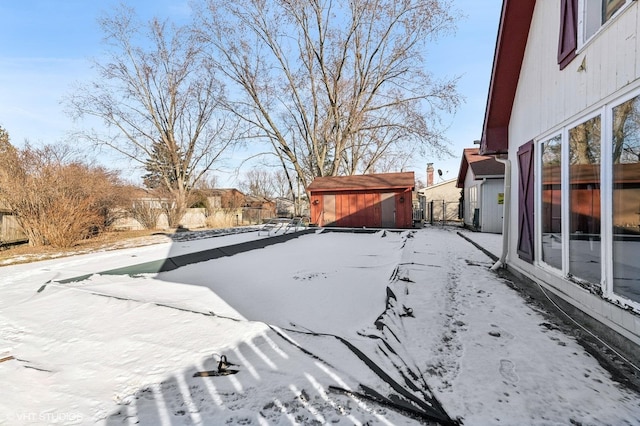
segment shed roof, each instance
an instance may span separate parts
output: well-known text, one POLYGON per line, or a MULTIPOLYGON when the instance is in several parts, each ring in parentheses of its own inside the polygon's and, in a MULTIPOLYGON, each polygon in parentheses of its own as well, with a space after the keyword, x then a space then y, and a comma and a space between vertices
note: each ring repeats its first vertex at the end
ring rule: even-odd
POLYGON ((493 65, 485 115, 480 150, 483 154, 493 154, 506 153, 508 149, 508 128, 530 28, 536 0, 504 0, 501 15, 496 44, 493 65))
POLYGON ((310 191, 334 191, 386 189, 394 189, 413 188, 415 185, 415 177, 414 172, 402 172, 398 173, 370 174, 363 175, 339 176, 316 177, 307 189, 310 191))
POLYGON ((479 155, 479 148, 464 148, 456 186, 460 188, 464 187, 464 182, 468 171, 470 168, 476 178, 480 178, 494 176, 504 176, 504 164, 499 162, 492 156, 479 155))

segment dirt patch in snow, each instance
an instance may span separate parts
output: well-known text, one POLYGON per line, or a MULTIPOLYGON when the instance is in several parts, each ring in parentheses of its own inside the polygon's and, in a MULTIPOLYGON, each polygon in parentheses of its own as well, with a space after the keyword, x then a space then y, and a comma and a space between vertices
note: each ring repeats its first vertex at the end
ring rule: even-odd
POLYGON ((219 229, 205 229, 193 231, 182 231, 170 230, 166 231, 150 230, 128 231, 116 231, 104 232, 92 238, 81 241, 71 248, 64 249, 47 246, 34 247, 27 244, 6 247, 0 250, 0 267, 13 264, 25 263, 89 253, 137 247, 169 242, 192 240, 252 231, 257 230, 255 226, 219 229))

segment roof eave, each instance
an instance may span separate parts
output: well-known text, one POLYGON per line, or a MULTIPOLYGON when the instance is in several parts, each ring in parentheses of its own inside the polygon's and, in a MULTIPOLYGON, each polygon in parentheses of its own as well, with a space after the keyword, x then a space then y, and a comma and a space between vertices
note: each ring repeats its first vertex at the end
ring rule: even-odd
POLYGON ((465 152, 463 152, 463 155, 461 160, 461 164, 459 169, 459 173, 457 178, 456 187, 460 188, 464 188, 464 183, 468 169, 469 165, 465 152))
POLYGON ((400 185, 398 186, 382 186, 378 187, 368 186, 339 187, 330 187, 326 188, 318 187, 308 187, 308 190, 312 192, 332 192, 355 191, 365 191, 396 190, 400 189, 403 190, 413 190, 414 185, 400 185))
POLYGON ((494 179, 502 179, 504 178, 504 174, 494 174, 490 175, 477 175, 475 176, 475 180, 494 179))
POLYGON ((508 129, 519 78, 535 4, 535 0, 504 0, 502 9, 495 50, 493 65, 484 121, 480 150, 480 155, 493 155, 507 153, 509 148, 508 129))

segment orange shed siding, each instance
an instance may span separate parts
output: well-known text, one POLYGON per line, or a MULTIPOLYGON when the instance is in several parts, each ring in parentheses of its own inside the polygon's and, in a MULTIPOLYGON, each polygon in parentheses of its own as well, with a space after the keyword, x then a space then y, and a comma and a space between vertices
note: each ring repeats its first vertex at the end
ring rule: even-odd
POLYGON ((308 188, 311 199, 311 222, 319 226, 356 227, 384 227, 409 228, 413 226, 412 203, 412 194, 414 186, 414 172, 402 172, 397 173, 323 177, 316 178, 308 188))
POLYGON ((312 192, 311 201, 311 222, 320 226, 357 227, 382 227, 381 193, 394 193, 395 215, 395 228, 409 228, 413 227, 412 204, 412 192, 410 188, 406 190, 366 191, 354 191, 340 192, 336 191, 326 192, 312 192), (327 205, 333 205, 325 203, 325 197, 333 197, 335 201, 335 211, 325 211, 327 205))

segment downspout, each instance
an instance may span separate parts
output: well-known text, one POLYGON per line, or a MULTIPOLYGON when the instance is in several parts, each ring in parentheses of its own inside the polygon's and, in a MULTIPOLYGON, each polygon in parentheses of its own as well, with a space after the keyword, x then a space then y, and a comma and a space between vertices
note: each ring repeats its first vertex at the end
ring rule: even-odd
POLYGON ((502 251, 499 259, 489 270, 495 271, 506 266, 506 259, 508 252, 509 233, 510 225, 511 195, 511 162, 507 159, 501 159, 496 156, 495 160, 505 165, 504 195, 503 222, 502 236, 503 234, 502 251))

